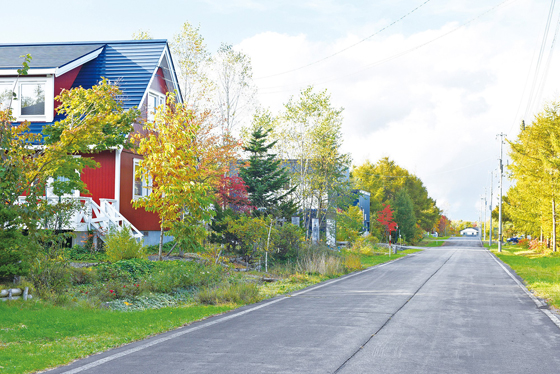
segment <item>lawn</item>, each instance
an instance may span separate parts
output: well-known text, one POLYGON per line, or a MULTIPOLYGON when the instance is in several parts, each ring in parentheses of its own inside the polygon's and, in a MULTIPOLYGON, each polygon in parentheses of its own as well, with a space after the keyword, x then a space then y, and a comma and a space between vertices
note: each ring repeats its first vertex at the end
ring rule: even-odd
POLYGON ((125 312, 86 308, 67 309, 38 302, 25 302, 16 301, 0 303, 0 373, 23 373, 46 369, 65 364, 77 359, 179 327, 197 320, 233 309, 236 305, 208 306, 195 306, 155 309, 125 312))
POLYGON ((549 252, 541 253, 534 251, 515 245, 503 245, 501 254, 497 249, 497 243, 490 248, 502 261, 510 266, 525 282, 528 288, 534 292, 536 296, 547 300, 549 304, 560 309, 560 254, 549 252))

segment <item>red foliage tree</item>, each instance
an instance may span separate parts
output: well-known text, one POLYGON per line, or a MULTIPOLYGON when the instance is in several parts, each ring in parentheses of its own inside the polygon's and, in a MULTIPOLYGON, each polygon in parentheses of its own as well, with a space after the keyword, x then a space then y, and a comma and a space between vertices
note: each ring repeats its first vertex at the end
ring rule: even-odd
POLYGON ((439 220, 437 226, 437 230, 440 235, 446 233, 446 228, 449 228, 450 226, 450 220, 444 215, 442 215, 439 220))
POLYGON ((217 193, 217 203, 224 209, 229 207, 236 211, 246 213, 253 209, 250 202, 247 189, 247 186, 242 178, 237 176, 231 177, 226 177, 222 176, 219 182, 217 193))
POLYGON ((396 231, 397 225, 395 221, 394 223, 393 216, 393 212, 391 209, 390 204, 384 204, 384 209, 378 212, 378 216, 377 221, 384 227, 386 235, 390 236, 391 232, 392 232, 396 231))

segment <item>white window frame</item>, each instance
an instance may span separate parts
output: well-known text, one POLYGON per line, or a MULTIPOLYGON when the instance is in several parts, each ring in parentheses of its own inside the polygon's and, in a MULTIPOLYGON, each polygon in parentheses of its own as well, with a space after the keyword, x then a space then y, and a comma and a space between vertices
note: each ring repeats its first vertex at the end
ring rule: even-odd
MULTIPOLYGON (((47 198, 51 197, 58 197, 60 196, 54 194, 52 185, 55 179, 53 177, 49 177, 47 180, 46 190, 45 194, 47 198)), ((59 197, 63 198, 78 197, 80 196, 80 190, 77 189, 72 191, 72 193, 68 194, 64 194, 59 197)), ((81 158, 81 155, 75 155, 72 157, 77 158, 81 158)), ((81 172, 77 170, 75 170, 76 173, 80 176, 81 176, 81 172)), ((55 178, 58 180, 60 177, 55 178)))
POLYGON ((155 117, 155 112, 158 107, 162 105, 166 106, 166 95, 159 92, 153 90, 149 90, 148 95, 146 107, 147 107, 147 121, 152 122, 154 121, 155 117), (154 107, 151 106, 152 99, 153 97, 156 101, 156 106, 154 107))
POLYGON ((12 87, 12 91, 16 92, 17 100, 12 100, 12 113, 16 120, 19 122, 27 120, 33 122, 52 122, 54 118, 54 76, 49 75, 45 77, 26 76, 22 77, 0 78, 0 84, 7 84, 12 87), (41 83, 45 85, 45 115, 21 115, 21 88, 22 84, 36 84, 41 83))
POLYGON ((142 182, 142 188, 141 186, 142 194, 143 195, 137 195, 136 192, 136 173, 137 167, 139 167, 143 159, 135 158, 133 160, 133 177, 132 190, 133 200, 136 200, 150 195, 152 190, 151 188, 152 184, 151 182, 151 178, 150 176, 147 184, 143 177, 141 180, 142 182))

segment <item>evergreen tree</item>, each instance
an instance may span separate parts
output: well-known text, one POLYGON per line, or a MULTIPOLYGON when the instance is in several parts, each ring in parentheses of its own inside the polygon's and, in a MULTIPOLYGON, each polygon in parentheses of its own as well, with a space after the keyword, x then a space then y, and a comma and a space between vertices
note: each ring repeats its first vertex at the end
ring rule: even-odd
POLYGON ((398 225, 399 230, 405 241, 410 242, 414 240, 416 229, 416 219, 413 202, 406 190, 404 188, 397 191, 393 206, 395 210, 395 220, 398 225))
POLYGON ((289 183, 290 179, 287 169, 281 167, 281 160, 276 160, 276 155, 268 152, 277 142, 267 143, 267 138, 271 130, 265 130, 259 126, 252 132, 250 141, 244 150, 250 153, 249 161, 247 166, 240 169, 239 174, 246 184, 248 188, 249 197, 252 205, 258 208, 264 208, 268 210, 274 209, 281 205, 293 190, 283 191, 283 187, 289 183))

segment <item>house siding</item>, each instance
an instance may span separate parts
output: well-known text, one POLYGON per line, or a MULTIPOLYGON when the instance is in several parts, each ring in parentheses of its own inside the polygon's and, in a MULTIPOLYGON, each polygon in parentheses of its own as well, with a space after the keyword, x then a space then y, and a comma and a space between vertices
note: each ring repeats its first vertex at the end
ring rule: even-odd
POLYGON ((160 66, 157 70, 156 74, 151 84, 150 89, 160 93, 165 94, 169 91, 167 85, 165 81, 163 70, 160 66))
POLYGON ((99 198, 114 199, 115 186, 115 151, 106 151, 96 154, 85 154, 81 157, 89 157, 100 164, 100 167, 92 169, 93 168, 86 168, 82 171, 81 179, 85 184, 90 194, 82 194, 83 196, 92 197, 98 205, 100 202, 99 198))
POLYGON ((160 231, 159 219, 158 215, 150 212, 147 212, 142 208, 135 209, 132 205, 133 193, 133 185, 134 177, 133 173, 134 169, 134 158, 143 158, 128 150, 123 150, 121 157, 121 177, 120 200, 120 213, 124 216, 140 231, 160 231))
MULTIPOLYGON (((55 77, 54 84, 54 97, 57 97, 61 93, 63 89, 67 89, 67 90, 71 89, 76 78, 80 71, 82 66, 79 66, 75 68, 58 77, 55 77)), ((56 109, 60 104, 60 102, 55 100, 54 107, 55 109, 54 114, 56 117, 56 109)))

